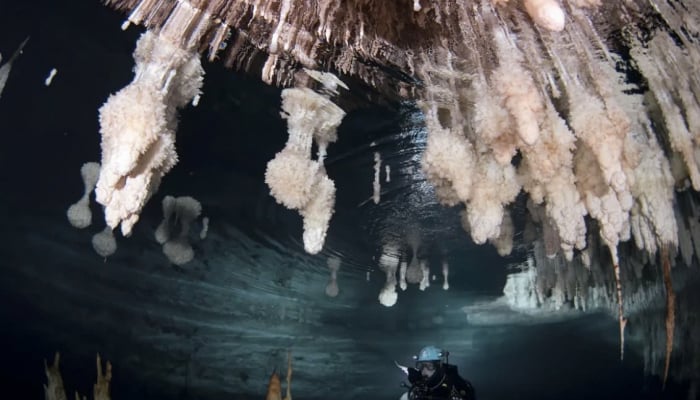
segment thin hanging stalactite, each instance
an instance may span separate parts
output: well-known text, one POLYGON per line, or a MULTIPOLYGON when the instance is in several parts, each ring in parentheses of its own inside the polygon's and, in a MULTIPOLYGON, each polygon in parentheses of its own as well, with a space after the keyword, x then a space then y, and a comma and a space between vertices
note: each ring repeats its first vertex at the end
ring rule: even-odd
POLYGON ((624 331, 626 326, 627 320, 624 316, 623 302, 622 291, 622 287, 620 273, 619 263, 613 263, 616 286, 617 297, 618 307, 618 315, 620 335, 620 359, 623 360, 624 358, 624 331))
POLYGON ((666 331, 666 350, 664 370, 662 388, 665 388, 668 376, 670 365, 671 356, 673 348, 673 344, 675 328, 675 293, 673 289, 671 274, 671 269, 667 246, 661 246, 661 258, 666 296, 666 304, 667 310, 665 323, 666 331))

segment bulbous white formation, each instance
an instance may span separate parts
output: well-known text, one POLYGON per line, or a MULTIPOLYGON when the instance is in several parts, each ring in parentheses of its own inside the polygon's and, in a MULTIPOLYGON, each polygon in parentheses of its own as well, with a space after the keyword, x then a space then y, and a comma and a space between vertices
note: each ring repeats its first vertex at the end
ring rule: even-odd
POLYGON ((266 165, 265 181, 270 189, 270 194, 281 204, 290 209, 298 210, 304 219, 303 241, 305 250, 312 255, 320 252, 324 244, 330 220, 334 211, 335 195, 335 184, 326 174, 323 162, 328 144, 337 140, 336 131, 346 113, 327 98, 307 88, 292 88, 282 91, 282 117, 287 119, 289 136, 286 146, 266 165), (311 149, 313 140, 318 144, 319 156, 317 160, 311 159, 311 149))
POLYGON ((535 23, 548 30, 558 32, 564 29, 566 17, 563 10, 557 0, 524 0, 525 7, 528 13, 535 23))
POLYGON ((394 306, 398 298, 398 294, 396 291, 397 282, 396 278, 396 274, 399 263, 399 261, 397 249, 390 245, 384 245, 379 261, 379 266, 386 276, 385 284, 380 292, 378 299, 381 304, 387 307, 394 306))
POLYGON ((139 40, 133 56, 136 62, 134 79, 129 85, 110 97, 100 110, 100 122, 102 138, 102 167, 96 189, 96 200, 105 207, 106 222, 112 229, 121 224, 122 235, 129 235, 144 205, 157 190, 163 176, 178 162, 175 147, 175 131, 177 124, 177 109, 183 107, 199 94, 202 83, 203 71, 197 53, 183 50, 150 31, 146 31, 139 40))

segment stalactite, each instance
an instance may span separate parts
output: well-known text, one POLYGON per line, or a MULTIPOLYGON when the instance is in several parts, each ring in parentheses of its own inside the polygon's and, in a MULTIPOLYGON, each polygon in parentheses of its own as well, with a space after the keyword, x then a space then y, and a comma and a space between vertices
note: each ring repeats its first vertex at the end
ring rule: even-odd
POLYGON ((420 237, 418 233, 414 231, 407 235, 407 243, 411 251, 411 260, 406 269, 405 274, 406 282, 412 284, 417 284, 421 281, 422 277, 422 273, 418 256, 418 251, 421 245, 421 241, 420 237))
POLYGON ((337 274, 341 264, 341 259, 335 256, 328 258, 327 263, 329 270, 330 278, 325 290, 326 295, 330 297, 336 297, 339 293, 339 289, 337 281, 337 274))
POLYGON ((378 297, 381 304, 387 307, 391 307, 396 303, 398 296, 396 289, 397 284, 396 275, 397 269, 399 265, 399 261, 397 249, 390 245, 384 245, 379 261, 380 268, 385 274, 385 283, 378 297))
POLYGON ((700 186, 700 170, 693 155, 700 143, 692 136, 700 127, 699 80, 692 73, 687 89, 680 84, 686 71, 692 71, 700 57, 697 45, 688 37, 664 29, 644 36, 647 14, 657 15, 673 29, 697 32, 694 22, 662 2, 601 2, 596 0, 544 1, 414 2, 413 7, 395 2, 364 0, 315 0, 311 2, 259 0, 107 0, 107 4, 130 12, 128 22, 147 26, 182 49, 209 49, 210 60, 221 54, 227 65, 248 68, 256 57, 265 63, 260 72, 266 82, 289 86, 300 69, 333 68, 343 74, 355 75, 387 97, 409 97, 416 100, 424 113, 429 139, 422 164, 442 203, 449 205, 464 204, 463 223, 476 243, 498 239, 505 209, 521 189, 545 209, 547 231, 569 261, 586 246, 586 215, 593 217, 617 265, 617 245, 632 236, 640 247, 653 254, 659 242, 677 244, 671 210, 673 183, 661 146, 669 146, 685 164, 685 169, 696 189, 700 186), (649 86, 651 103, 643 102, 616 66, 624 63, 617 51, 629 47, 630 67, 641 73, 649 86), (605 35, 595 9, 622 33, 613 40, 605 35), (652 185, 645 179, 651 170, 660 171, 652 185), (650 124, 657 107, 664 122, 650 124), (518 168, 511 163, 517 153, 523 156, 518 168), (654 139, 657 135, 666 136, 659 146, 654 139))
MULTIPOLYGON (((23 49, 30 37, 27 37, 18 47, 10 58, 10 59, 0 66, 0 98, 8 79, 13 65, 18 56, 22 54, 23 49)), ((0 55, 0 61, 2 61, 2 57, 0 55)))
POLYGON ((510 213, 506 212, 503 217, 501 225, 499 228, 499 235, 496 239, 491 239, 490 242, 495 246, 498 253, 502 256, 506 256, 510 255, 513 249, 513 237, 515 232, 512 219, 510 213))
POLYGON ((103 231, 99 232, 93 236, 91 241, 93 248, 97 254, 104 258, 108 257, 112 255, 116 252, 117 246, 116 240, 114 236, 112 228, 108 226, 103 229, 103 231))
POLYGON ((201 215, 202 209, 201 203, 195 199, 189 196, 181 196, 177 197, 169 196, 165 196, 162 201, 163 216, 163 220, 158 226, 155 231, 155 237, 157 242, 162 245, 162 250, 170 262, 176 265, 183 265, 191 261, 194 257, 194 250, 190 242, 189 233, 191 224, 201 215))
POLYGON ((671 275, 671 267, 667 246, 662 246, 660 254, 663 272, 663 276, 666 295, 666 318, 665 322, 666 338, 666 352, 663 376, 663 386, 665 387, 668 377, 672 352, 673 348, 675 328, 675 293, 673 287, 671 275))
POLYGON ((67 211, 67 217, 72 226, 79 228, 85 228, 91 225, 92 221, 92 214, 90 208, 90 196, 94 189, 98 179, 100 168, 100 164, 93 162, 87 162, 82 165, 81 170, 81 175, 84 187, 83 195, 77 202, 71 205, 67 211))
POLYGON ((173 45, 166 37, 166 29, 160 34, 146 32, 141 37, 134 54, 136 65, 134 79, 129 85, 110 97, 100 110, 102 159, 100 173, 95 190, 97 202, 105 206, 106 223, 113 229, 120 225, 124 236, 129 236, 134 225, 139 219, 142 208, 159 187, 162 178, 178 162, 175 150, 175 129, 177 125, 177 110, 189 103, 200 90, 203 72, 197 53, 173 45))
MULTIPOLYGON (((649 260, 661 249, 665 269, 678 247, 683 264, 696 264, 700 247, 700 224, 693 218, 684 219, 676 201, 689 189, 700 190, 700 167, 696 155, 700 148, 700 89, 697 2, 680 1, 682 8, 663 1, 536 0, 412 1, 338 0, 107 0, 108 5, 130 11, 129 22, 143 25, 176 47, 188 51, 208 49, 211 61, 220 55, 226 65, 246 70, 259 65, 263 81, 282 86, 299 85, 296 76, 301 70, 317 81, 326 69, 357 77, 386 98, 413 100, 422 112, 427 138, 421 165, 441 204, 460 207, 462 225, 475 243, 493 242, 504 255, 511 248, 512 224, 508 211, 522 190, 528 198, 529 219, 539 234, 530 255, 537 272, 508 280, 508 296, 539 307, 592 309, 604 307, 617 315, 620 332, 620 357, 624 356, 625 324, 638 302, 654 295, 658 289, 641 290, 639 281, 649 260), (632 238, 641 255, 632 256, 625 243, 632 238), (532 284, 527 290, 513 286, 532 284)), ((283 109, 290 126, 290 141, 269 165, 267 177, 273 196, 285 206, 300 210, 305 220, 305 242, 312 253, 321 250, 336 189, 322 168, 326 145, 336 139, 320 140, 318 160, 311 160, 312 133, 291 125, 309 109, 291 106, 294 97, 313 97, 324 111, 337 110, 317 98, 343 100, 333 85, 324 84, 330 92, 320 94, 299 87, 285 90, 283 109), (275 178, 275 170, 294 174, 294 190, 284 194, 272 181, 289 181, 282 172, 275 178)), ((416 235, 407 240, 414 254, 400 282, 419 283, 425 275, 417 254, 420 241, 416 235)), ((129 226, 139 207, 131 208, 117 216, 129 226)), ((335 128, 342 118, 341 112, 330 112, 335 128)), ((696 215, 696 204, 691 200, 684 211, 696 215)), ((674 298, 669 274, 667 297, 674 298)), ((156 168, 158 175, 167 171, 169 164, 156 168)))
POLYGON ((449 290, 449 284, 448 280, 449 274, 449 265, 447 260, 443 260, 442 263, 442 270, 441 268, 443 280, 443 284, 442 286, 443 290, 449 290))
POLYGON ((336 130, 346 113, 328 98, 308 88, 290 88, 282 91, 282 117, 288 120, 289 138, 284 148, 268 163, 264 179, 270 188, 270 194, 281 204, 290 209, 299 210, 304 220, 304 229, 303 238, 305 250, 312 254, 318 253, 324 244, 329 222, 334 211, 335 197, 335 186, 332 180, 327 176, 323 162, 328 144, 337 140, 336 130), (316 160, 311 158, 312 141, 316 143, 320 151, 316 160))
POLYGON ((381 188, 380 180, 381 162, 381 157, 379 152, 374 152, 374 169, 373 192, 373 201, 376 205, 380 202, 381 188))
POLYGON ((623 297, 622 286, 622 282, 620 274, 620 268, 617 262, 613 264, 615 280, 615 285, 617 298, 618 310, 618 317, 620 340, 620 360, 624 359, 624 349, 625 343, 624 338, 625 338, 624 334, 627 320, 624 316, 623 297))

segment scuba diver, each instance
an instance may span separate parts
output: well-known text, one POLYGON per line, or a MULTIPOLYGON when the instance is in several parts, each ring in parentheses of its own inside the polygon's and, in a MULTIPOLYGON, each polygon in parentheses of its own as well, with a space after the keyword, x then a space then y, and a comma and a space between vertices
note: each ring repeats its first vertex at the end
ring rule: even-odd
POLYGON ((416 368, 398 366, 408 375, 408 379, 411 384, 410 388, 404 396, 409 400, 475 400, 475 393, 471 383, 459 375, 457 366, 449 364, 447 358, 449 354, 434 346, 426 346, 414 358, 416 362, 416 368))

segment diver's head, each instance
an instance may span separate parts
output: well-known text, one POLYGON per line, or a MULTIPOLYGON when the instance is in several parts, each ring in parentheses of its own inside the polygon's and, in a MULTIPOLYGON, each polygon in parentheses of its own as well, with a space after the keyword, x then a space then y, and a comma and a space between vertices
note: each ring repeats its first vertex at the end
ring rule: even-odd
POLYGON ((414 357, 416 361, 416 368, 425 379, 429 379, 442 367, 443 351, 434 346, 427 346, 420 350, 418 355, 414 357))

